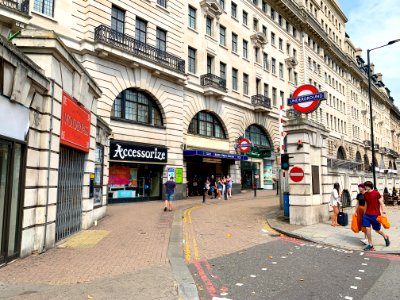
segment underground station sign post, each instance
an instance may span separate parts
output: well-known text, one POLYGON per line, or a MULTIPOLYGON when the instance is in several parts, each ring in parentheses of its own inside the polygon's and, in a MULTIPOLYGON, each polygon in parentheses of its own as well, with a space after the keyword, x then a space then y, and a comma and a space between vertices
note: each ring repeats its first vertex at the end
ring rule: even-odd
POLYGON ((292 107, 298 112, 304 114, 310 113, 317 109, 322 101, 327 99, 327 92, 319 92, 315 86, 311 85, 302 85, 295 90, 292 98, 289 98, 287 104, 292 107))

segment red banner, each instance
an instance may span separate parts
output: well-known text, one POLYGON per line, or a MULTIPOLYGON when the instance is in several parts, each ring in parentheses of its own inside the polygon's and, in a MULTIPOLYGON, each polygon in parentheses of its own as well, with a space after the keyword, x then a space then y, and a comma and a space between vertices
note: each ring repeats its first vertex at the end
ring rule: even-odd
POLYGON ((79 105, 73 98, 63 91, 62 98, 61 126, 60 139, 60 143, 64 145, 72 147, 76 149, 81 150, 85 152, 89 152, 90 140, 90 131, 91 115, 89 111, 82 106, 79 105))

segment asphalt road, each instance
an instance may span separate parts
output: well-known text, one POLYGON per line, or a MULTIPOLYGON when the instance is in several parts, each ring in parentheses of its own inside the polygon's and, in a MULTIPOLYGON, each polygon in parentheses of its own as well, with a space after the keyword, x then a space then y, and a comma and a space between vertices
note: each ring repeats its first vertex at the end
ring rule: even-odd
POLYGON ((373 257, 368 253, 352 252, 318 245, 287 238, 277 238, 271 241, 240 252, 210 260, 194 261, 189 267, 198 287, 200 299, 204 300, 213 299, 253 300, 260 299, 325 299, 376 299, 400 299, 400 285, 398 279, 400 272, 400 260, 395 257, 391 259, 384 257, 373 257))

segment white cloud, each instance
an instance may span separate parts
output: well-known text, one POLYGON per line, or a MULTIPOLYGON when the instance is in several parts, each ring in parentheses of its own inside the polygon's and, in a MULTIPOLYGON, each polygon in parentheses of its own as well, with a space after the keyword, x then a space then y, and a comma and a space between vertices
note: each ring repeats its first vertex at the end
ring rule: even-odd
MULTIPOLYGON (((347 14, 349 20, 346 26, 346 31, 349 35, 355 46, 363 49, 363 55, 366 61, 366 49, 372 48, 386 44, 392 40, 400 38, 400 6, 398 0, 351 0, 357 2, 347 14)), ((383 75, 383 80, 385 84, 391 91, 397 105, 400 106, 400 42, 388 47, 371 52, 371 60, 375 65, 375 72, 381 72, 383 75)))

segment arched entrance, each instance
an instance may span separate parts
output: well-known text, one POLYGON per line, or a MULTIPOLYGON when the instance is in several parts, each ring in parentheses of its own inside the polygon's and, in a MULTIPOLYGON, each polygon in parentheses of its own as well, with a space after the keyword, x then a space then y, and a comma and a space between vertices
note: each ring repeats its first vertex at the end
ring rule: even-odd
POLYGON ((360 172, 362 169, 362 159, 361 154, 358 150, 356 153, 356 162, 360 163, 360 164, 357 168, 360 172))
MULTIPOLYGON (((150 138, 148 144, 140 143, 136 143, 135 138, 130 137, 126 139, 123 134, 118 134, 119 138, 110 142, 109 190, 108 197, 109 203, 150 200, 157 200, 162 198, 162 179, 167 161, 168 153, 168 149, 163 144, 155 145, 150 138), (124 151, 125 155, 119 155, 122 151, 124 151)), ((158 130, 164 132, 162 109, 157 100, 147 91, 136 88, 129 88, 120 92, 115 99, 113 105, 111 113, 111 119, 120 126, 134 133, 139 131, 150 130, 154 132, 158 130)))
POLYGON ((228 134, 222 121, 217 114, 211 111, 201 110, 192 119, 189 125, 186 138, 187 150, 184 151, 184 159, 186 163, 188 190, 188 195, 193 196, 202 195, 204 184, 208 177, 211 186, 215 187, 215 184, 219 177, 230 175, 231 166, 235 163, 236 156, 227 154, 225 149, 229 148, 229 142, 227 138, 228 134))
POLYGON ((273 189, 273 181, 274 175, 273 164, 274 160, 273 153, 273 145, 269 135, 264 128, 257 124, 249 125, 245 131, 244 137, 250 140, 252 144, 252 147, 250 151, 245 154, 249 157, 249 160, 241 163, 242 189, 250 189, 255 187, 266 189, 273 189))
POLYGON ((364 170, 367 172, 371 170, 370 164, 369 161, 367 154, 365 154, 364 157, 364 170))
POLYGON ((344 160, 346 160, 346 153, 343 147, 341 146, 340 146, 337 151, 337 159, 344 160))

